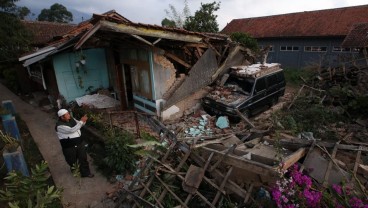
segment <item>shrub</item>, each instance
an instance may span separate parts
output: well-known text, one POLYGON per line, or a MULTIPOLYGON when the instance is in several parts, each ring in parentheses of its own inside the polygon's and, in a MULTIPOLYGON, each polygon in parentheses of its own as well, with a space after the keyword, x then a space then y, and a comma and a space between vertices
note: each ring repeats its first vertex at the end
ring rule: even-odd
POLYGON ((57 199, 60 199, 62 191, 58 189, 53 186, 48 186, 47 181, 49 177, 47 174, 47 170, 48 166, 46 162, 42 162, 42 163, 31 170, 32 176, 28 177, 23 175, 19 172, 14 171, 9 173, 7 177, 5 177, 5 190, 0 191, 0 201, 6 201, 9 203, 9 207, 15 208, 20 207, 46 207, 52 203, 57 199))
POLYGON ((107 138, 105 142, 105 147, 106 155, 103 160, 108 167, 113 170, 120 174, 123 174, 134 171, 136 165, 137 157, 134 153, 135 149, 127 146, 134 143, 134 135, 128 132, 123 132, 119 129, 110 129, 104 134, 107 138))

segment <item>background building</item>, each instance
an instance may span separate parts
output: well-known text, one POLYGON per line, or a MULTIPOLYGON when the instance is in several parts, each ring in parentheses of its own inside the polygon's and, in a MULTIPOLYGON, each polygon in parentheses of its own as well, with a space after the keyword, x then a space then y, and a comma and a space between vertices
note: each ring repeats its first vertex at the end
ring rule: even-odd
POLYGON ((234 32, 241 32, 246 33, 257 39, 260 49, 271 44, 272 47, 268 56, 268 62, 277 62, 282 64, 286 68, 301 68, 316 64, 324 66, 325 65, 334 66, 359 55, 359 48, 351 47, 342 47, 342 43, 354 24, 368 22, 368 5, 359 6, 313 11, 270 16, 252 18, 234 19, 223 29, 222 33, 230 34, 234 32))

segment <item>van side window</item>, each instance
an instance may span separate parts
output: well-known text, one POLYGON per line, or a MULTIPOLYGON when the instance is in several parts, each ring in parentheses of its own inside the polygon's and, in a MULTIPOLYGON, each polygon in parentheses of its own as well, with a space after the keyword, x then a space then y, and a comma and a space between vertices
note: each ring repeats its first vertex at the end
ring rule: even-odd
POLYGON ((265 77, 261 78, 256 81, 255 91, 256 93, 266 89, 266 82, 265 77))
POLYGON ((270 87, 271 86, 278 84, 279 81, 278 74, 274 74, 272 75, 267 77, 268 86, 270 87))

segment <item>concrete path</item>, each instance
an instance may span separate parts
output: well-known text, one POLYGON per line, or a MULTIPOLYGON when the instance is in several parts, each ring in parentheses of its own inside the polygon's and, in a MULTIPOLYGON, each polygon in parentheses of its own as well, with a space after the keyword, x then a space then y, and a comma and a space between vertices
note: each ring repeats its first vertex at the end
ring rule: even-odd
POLYGON ((52 177, 55 183, 58 188, 63 188, 63 193, 62 202, 64 207, 73 208, 83 208, 87 207, 94 208, 110 207, 111 205, 101 201, 106 195, 105 193, 113 188, 114 185, 109 183, 102 175, 96 172, 91 160, 90 163, 91 171, 96 174, 94 178, 77 178, 73 177, 65 160, 62 153, 60 144, 56 135, 54 128, 56 120, 56 115, 51 115, 23 101, 0 83, 0 101, 7 100, 12 100, 16 110, 19 115, 26 123, 34 140, 43 156, 44 160, 48 162, 52 177))

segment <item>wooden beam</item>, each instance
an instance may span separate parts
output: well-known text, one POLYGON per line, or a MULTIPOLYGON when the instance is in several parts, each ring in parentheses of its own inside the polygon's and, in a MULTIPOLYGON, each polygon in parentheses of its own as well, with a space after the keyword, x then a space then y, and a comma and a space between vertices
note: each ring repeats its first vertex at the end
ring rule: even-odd
POLYGON ((187 63, 186 62, 175 55, 168 52, 165 52, 164 56, 165 56, 177 62, 185 67, 189 69, 190 67, 191 69, 191 65, 187 63))
POLYGON ((255 128, 255 125, 244 115, 237 109, 235 109, 235 111, 239 117, 245 121, 247 123, 253 128, 255 128))
MULTIPOLYGON (((308 140, 296 139, 291 140, 289 139, 280 139, 279 142, 279 144, 286 148, 291 149, 298 149, 302 147, 309 147, 312 145, 313 141, 312 140, 306 141, 308 140)), ((364 152, 368 152, 368 147, 352 145, 341 144, 337 144, 338 149, 343 150, 359 151, 360 150, 364 152)), ((317 140, 316 145, 330 149, 335 147, 335 143, 330 143, 322 141, 318 141, 317 140)), ((264 138, 263 140, 268 142, 272 144, 274 144, 276 141, 272 139, 266 139, 264 138)))
MULTIPOLYGON (((231 154, 225 156, 224 163, 228 165, 234 166, 243 170, 255 173, 262 175, 271 176, 275 176, 277 175, 277 171, 271 166, 266 165, 255 161, 246 159, 240 156, 236 156, 231 154)), ((220 157, 226 154, 226 153, 211 149, 206 147, 202 147, 201 149, 206 151, 207 152, 211 153, 215 153, 215 158, 216 160, 222 158, 220 157)))
POLYGON ((201 48, 208 48, 208 45, 204 43, 189 43, 184 45, 187 47, 191 47, 198 48, 196 47, 201 48))
POLYGON ((147 44, 151 46, 154 46, 154 44, 152 44, 152 43, 137 35, 131 34, 130 33, 131 36, 147 44))
POLYGON ((298 161, 303 157, 304 157, 305 153, 306 153, 306 149, 305 148, 301 148, 295 152, 287 157, 283 159, 283 164, 282 168, 283 170, 287 170, 287 169, 298 161))
POLYGON ((94 27, 85 33, 74 46, 75 51, 76 50, 80 48, 87 40, 101 28, 101 26, 98 22, 94 27))
POLYGON ((201 35, 184 33, 182 32, 170 31, 159 28, 153 27, 147 27, 143 25, 134 24, 130 23, 116 23, 102 20, 101 22, 100 20, 101 28, 102 29, 108 31, 114 31, 119 33, 132 34, 138 35, 145 36, 160 38, 174 40, 188 42, 196 43, 200 43, 201 42, 203 38, 201 35))

